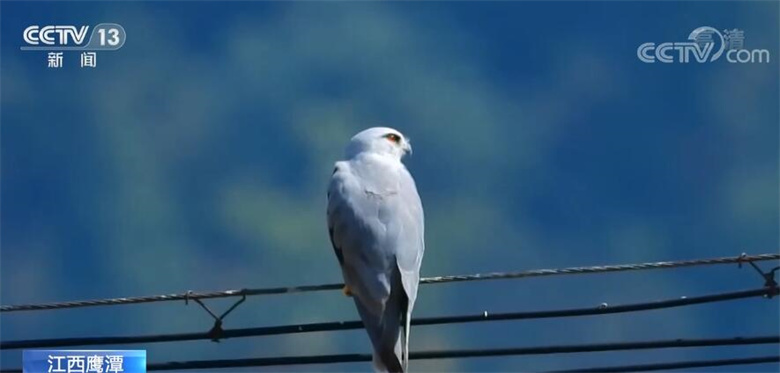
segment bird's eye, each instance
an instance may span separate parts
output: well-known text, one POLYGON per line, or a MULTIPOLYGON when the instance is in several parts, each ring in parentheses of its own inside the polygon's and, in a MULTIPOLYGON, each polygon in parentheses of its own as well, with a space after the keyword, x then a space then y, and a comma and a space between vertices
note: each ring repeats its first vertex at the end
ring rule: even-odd
POLYGON ((384 137, 390 141, 396 144, 399 144, 401 139, 397 134, 391 133, 389 133, 384 136, 384 137))

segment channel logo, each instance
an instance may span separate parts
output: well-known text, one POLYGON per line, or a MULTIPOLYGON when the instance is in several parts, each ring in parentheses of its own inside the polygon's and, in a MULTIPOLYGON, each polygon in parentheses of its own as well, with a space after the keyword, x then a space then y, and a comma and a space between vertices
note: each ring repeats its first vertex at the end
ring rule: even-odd
POLYGON ((101 23, 92 28, 88 25, 31 25, 24 29, 23 36, 24 45, 19 49, 24 50, 45 50, 52 51, 75 50, 116 50, 122 47, 126 40, 126 32, 121 25, 114 23, 101 23))
POLYGON ((725 55, 726 61, 730 63, 770 63, 770 52, 766 49, 745 49, 745 31, 738 29, 726 29, 722 32, 714 27, 704 26, 695 29, 688 35, 688 41, 668 42, 659 43, 647 42, 638 46, 636 54, 639 60, 645 63, 686 63, 695 62, 700 63, 713 62, 725 55))

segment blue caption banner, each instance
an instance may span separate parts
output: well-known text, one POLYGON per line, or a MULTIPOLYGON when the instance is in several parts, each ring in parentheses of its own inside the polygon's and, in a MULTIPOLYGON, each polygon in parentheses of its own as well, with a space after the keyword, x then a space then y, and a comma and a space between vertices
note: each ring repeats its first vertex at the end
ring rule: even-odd
POLYGON ((146 373, 146 350, 23 350, 23 373, 146 373))

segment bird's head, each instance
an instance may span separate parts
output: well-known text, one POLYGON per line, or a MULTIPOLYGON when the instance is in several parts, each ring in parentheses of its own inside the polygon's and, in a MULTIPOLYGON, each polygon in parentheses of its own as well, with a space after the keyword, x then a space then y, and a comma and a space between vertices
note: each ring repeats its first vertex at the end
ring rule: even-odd
POLYGON ((346 157, 351 158, 361 153, 371 153, 385 156, 389 156, 400 161, 405 154, 413 152, 409 139, 395 129, 384 127, 374 127, 362 131, 351 138, 346 150, 346 157))

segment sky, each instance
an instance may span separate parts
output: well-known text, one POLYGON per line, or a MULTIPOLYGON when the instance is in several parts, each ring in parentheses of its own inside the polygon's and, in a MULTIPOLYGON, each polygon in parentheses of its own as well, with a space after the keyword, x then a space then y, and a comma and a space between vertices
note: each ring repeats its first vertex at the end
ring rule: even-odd
MULTIPOLYGON (((411 138, 415 153, 404 161, 416 180, 426 216, 426 252, 421 275, 427 276, 704 258, 778 252, 780 191, 778 85, 780 46, 777 2, 360 2, 2 2, 0 10, 0 301, 4 305, 227 289, 341 282, 325 224, 325 190, 331 170, 352 135, 369 126, 391 126, 411 138), (108 22, 122 25, 128 38, 120 50, 97 52, 96 68, 80 68, 78 51, 64 51, 62 68, 47 68, 47 51, 22 51, 24 29, 31 25, 95 25, 108 22), (683 42, 700 26, 744 31, 744 49, 767 49, 770 62, 730 63, 724 57, 704 63, 643 63, 636 55, 641 43, 683 42)), ((777 300, 747 300, 607 316, 414 327, 411 350, 518 347, 560 344, 772 335, 780 329, 780 308, 777 300)), ((418 317, 557 309, 640 302, 757 288, 763 283, 753 270, 729 266, 422 286, 414 313, 418 317)), ((196 306, 172 303, 1 314, 1 340, 196 332, 210 329, 210 317, 196 306)), ((114 346, 146 349, 149 362, 370 352, 364 330, 225 340, 114 346)), ((412 361, 414 371, 524 371, 775 354, 775 345, 558 355, 412 361)), ((225 320, 226 329, 358 319, 353 303, 336 291, 250 298, 225 320)), ((367 363, 276 367, 275 371, 367 371, 367 363)), ((21 351, 1 351, 2 369, 21 366, 21 351)), ((767 364, 705 371, 777 371, 780 366, 767 364)), ((209 306, 224 310, 231 301, 208 301, 209 306)))

